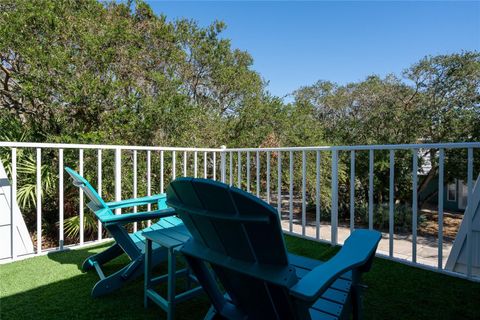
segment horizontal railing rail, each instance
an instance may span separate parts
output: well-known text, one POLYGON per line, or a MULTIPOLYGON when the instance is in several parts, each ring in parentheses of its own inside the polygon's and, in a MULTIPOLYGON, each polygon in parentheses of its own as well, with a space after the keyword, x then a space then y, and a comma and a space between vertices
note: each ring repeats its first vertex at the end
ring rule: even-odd
POLYGON ((340 151, 346 151, 377 150, 399 150, 422 149, 433 149, 437 148, 452 149, 479 148, 480 146, 480 142, 457 142, 455 143, 436 143, 414 144, 398 144, 376 145, 362 145, 340 146, 320 146, 298 147, 283 147, 261 148, 229 148, 225 150, 227 151, 238 152, 236 151, 244 152, 251 151, 249 152, 264 151, 318 151, 316 150, 325 151, 331 151, 335 150, 340 151))
POLYGON ((480 148, 480 142, 466 142, 444 143, 407 144, 366 145, 330 146, 287 147, 253 148, 209 148, 187 147, 172 147, 150 146, 122 145, 79 144, 57 143, 45 143, 23 142, 0 141, 0 147, 33 148, 76 149, 99 149, 112 150, 116 149, 127 150, 154 150, 175 151, 222 152, 271 151, 327 151, 336 150, 338 151, 383 150, 436 149, 442 148, 449 149, 480 148))
POLYGON ((74 149, 117 150, 134 150, 141 151, 139 150, 148 151, 186 151, 209 152, 218 152, 224 149, 218 148, 207 148, 185 147, 170 147, 148 146, 122 145, 108 145, 86 144, 77 144, 55 143, 42 143, 20 142, 0 142, 0 147, 19 148, 33 148, 56 149, 74 149))
MULTIPOLYGON (((69 240, 68 246, 100 241, 106 236, 98 221, 96 237, 85 239, 86 217, 82 190, 78 195, 78 212, 72 212, 72 199, 65 199, 66 182, 64 176, 66 153, 69 152, 69 162, 82 176, 86 165, 92 182, 101 194, 106 192, 106 186, 112 186, 110 197, 117 202, 123 198, 163 193, 168 183, 180 175, 208 178, 225 182, 262 198, 276 208, 286 233, 336 245, 342 243, 354 228, 380 229, 384 235, 378 253, 383 256, 449 274, 476 279, 472 258, 467 259, 466 273, 462 275, 445 269, 445 265, 452 241, 446 243, 444 205, 447 177, 446 159, 451 155, 460 158, 459 166, 466 173, 460 177, 466 182, 467 202, 471 199, 474 175, 474 153, 480 151, 480 142, 339 146, 286 147, 274 148, 212 148, 71 144, 57 143, 0 142, 0 156, 4 155, 3 163, 9 167, 12 201, 17 199, 18 183, 20 160, 18 150, 29 150, 35 159, 35 208, 29 211, 34 216, 35 225, 29 224, 30 232, 35 238, 35 251, 30 255, 38 255, 47 250, 62 250, 66 247, 65 222, 67 212, 70 217, 78 215, 78 238, 69 240), (427 222, 435 224, 437 234, 426 236, 419 232, 420 211, 418 188, 425 181, 418 178, 427 175, 435 169, 433 183, 437 187, 436 218, 427 222), (51 216, 52 208, 44 208, 43 164, 57 173, 55 202, 57 206, 58 218, 55 226, 45 226, 42 217, 47 210, 51 216), (411 217, 408 223, 403 222, 408 230, 398 231, 396 222, 401 214, 397 204, 400 183, 410 191, 410 198, 401 207, 411 217), (56 227, 58 236, 49 242, 42 236, 56 227), (378 190, 379 181, 386 190, 378 190), (385 219, 386 226, 375 220, 385 219), (382 217, 383 209, 389 213, 382 217)), ((1 261, 12 261, 18 258, 14 234, 13 206, 10 206, 11 254, 1 261)), ((469 254, 473 257, 472 217, 465 217, 468 228, 467 245, 469 254)), ((139 227, 134 223, 131 230, 136 231, 139 227)))

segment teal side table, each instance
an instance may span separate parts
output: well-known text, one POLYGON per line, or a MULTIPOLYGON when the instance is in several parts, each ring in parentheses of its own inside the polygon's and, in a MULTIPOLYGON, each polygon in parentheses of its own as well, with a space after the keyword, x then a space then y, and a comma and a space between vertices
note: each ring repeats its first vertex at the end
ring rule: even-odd
POLYGON ((191 237, 183 224, 172 228, 161 229, 142 233, 146 240, 145 257, 144 303, 146 308, 148 305, 148 300, 152 301, 166 311, 168 320, 174 320, 175 308, 176 304, 199 295, 203 290, 201 286, 191 288, 192 282, 197 283, 196 279, 190 272, 188 268, 184 268, 180 270, 176 270, 176 257, 181 246, 191 237), (152 277, 152 248, 154 244, 159 245, 167 249, 168 257, 167 256, 168 269, 168 273, 157 277, 152 277), (187 279, 186 291, 176 294, 175 286, 176 282, 176 278, 184 275, 187 279), (162 297, 159 293, 154 290, 154 285, 167 281, 167 297, 162 297))

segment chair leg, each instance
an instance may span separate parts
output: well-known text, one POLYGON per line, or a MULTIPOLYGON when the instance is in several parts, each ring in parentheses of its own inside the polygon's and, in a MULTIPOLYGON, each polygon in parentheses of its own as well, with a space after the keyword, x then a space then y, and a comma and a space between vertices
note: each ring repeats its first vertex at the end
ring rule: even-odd
POLYGON ((84 261, 82 265, 82 269, 83 271, 87 271, 94 268, 94 266, 93 262, 97 262, 101 265, 119 256, 123 253, 123 251, 120 246, 116 243, 115 244, 103 251, 97 254, 93 255, 89 257, 84 261))
POLYGON ((351 291, 352 315, 354 320, 357 320, 362 319, 362 291, 367 287, 360 283, 360 274, 361 273, 356 270, 354 270, 352 274, 352 279, 353 283, 352 284, 351 291))
POLYGON ((176 292, 175 288, 176 278, 175 269, 176 271, 176 258, 175 253, 171 247, 168 251, 168 284, 167 289, 168 287, 167 298, 168 302, 167 307, 168 305, 167 318, 169 320, 174 320, 175 308, 176 301, 175 303, 176 292))
POLYGON ((129 278, 125 279, 123 275, 130 265, 128 265, 113 274, 109 275, 104 279, 98 281, 95 285, 92 290, 92 297, 98 297, 109 293, 123 286, 127 282, 136 278, 142 274, 143 268, 138 268, 135 273, 132 273, 129 278))
POLYGON ((190 290, 192 286, 191 271, 187 263, 186 268, 186 274, 185 279, 186 277, 185 289, 186 291, 190 290))
MULTIPOLYGON (((128 282, 137 278, 143 274, 145 270, 145 261, 142 254, 138 259, 133 261, 116 272, 97 282, 92 290, 92 297, 98 297, 109 293, 121 287, 128 282)), ((167 256, 166 250, 162 248, 164 250, 155 250, 152 255, 152 267, 165 260, 167 256)))
POLYGON ((352 312, 353 318, 354 320, 358 320, 361 319, 361 296, 359 288, 357 286, 353 286, 351 290, 352 290, 352 312))
POLYGON ((212 306, 211 306, 208 311, 204 319, 204 320, 208 320, 219 319, 220 317, 217 313, 214 307, 212 306))
POLYGON ((144 279, 144 307, 147 308, 148 306, 148 299, 149 299, 147 295, 148 290, 150 290, 151 286, 151 277, 152 279, 151 272, 152 267, 151 269, 152 262, 151 264, 152 256, 152 240, 151 240, 147 238, 146 240, 145 255, 145 261, 144 266, 145 264, 144 279))
POLYGON ((130 278, 131 275, 136 272, 138 268, 143 268, 144 264, 144 257, 145 256, 141 255, 140 256, 127 266, 122 275, 123 278, 126 279, 130 278))

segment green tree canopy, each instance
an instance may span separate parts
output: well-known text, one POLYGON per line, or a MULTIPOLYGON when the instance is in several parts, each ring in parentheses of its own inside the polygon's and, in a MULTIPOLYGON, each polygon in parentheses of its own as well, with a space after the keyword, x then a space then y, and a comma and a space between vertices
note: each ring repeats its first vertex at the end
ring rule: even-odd
POLYGON ((92 0, 72 1, 21 1, 1 4, 2 10, 0 24, 0 53, 2 73, 1 110, 32 129, 36 141, 64 140, 111 141, 134 144, 209 145, 218 146, 224 117, 235 113, 244 100, 262 96, 264 86, 259 75, 251 69, 252 57, 246 52, 231 48, 230 41, 218 36, 226 26, 220 21, 203 29, 193 21, 183 20, 168 22, 165 16, 156 16, 146 4, 139 2, 134 5, 113 2, 105 4, 92 0))
POLYGON ((320 81, 313 85, 301 88, 294 93, 295 103, 299 106, 308 105, 312 107, 317 118, 324 126, 331 143, 350 144, 388 144, 430 142, 478 141, 480 137, 478 127, 480 123, 480 52, 464 52, 457 54, 426 57, 406 70, 402 79, 392 74, 384 78, 370 76, 364 81, 342 85, 326 81, 320 81))

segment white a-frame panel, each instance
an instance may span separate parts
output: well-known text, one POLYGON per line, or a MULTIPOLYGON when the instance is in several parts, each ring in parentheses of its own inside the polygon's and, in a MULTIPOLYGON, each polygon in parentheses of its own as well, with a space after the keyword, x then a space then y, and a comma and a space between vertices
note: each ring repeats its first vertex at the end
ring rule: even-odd
POLYGON ((16 201, 13 204, 13 217, 14 221, 13 238, 12 235, 11 185, 2 163, 0 162, 0 259, 14 258, 14 257, 33 253, 34 249, 32 241, 20 210, 16 201), (12 256, 12 238, 13 240, 13 245, 14 255, 12 256))
POLYGON ((471 274, 475 276, 480 276, 480 174, 475 184, 470 201, 464 213, 464 217, 446 264, 446 269, 467 274, 468 258, 467 246, 468 220, 471 220, 471 246, 470 250, 471 258, 471 274))

